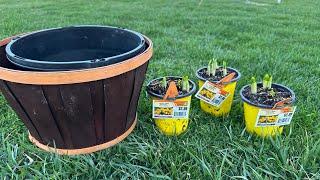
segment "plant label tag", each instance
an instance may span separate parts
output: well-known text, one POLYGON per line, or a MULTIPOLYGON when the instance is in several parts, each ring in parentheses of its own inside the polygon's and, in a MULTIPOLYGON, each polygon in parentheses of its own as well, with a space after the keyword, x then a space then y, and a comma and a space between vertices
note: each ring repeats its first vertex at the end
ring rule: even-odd
POLYGON ((206 81, 196 94, 195 97, 207 103, 217 107, 220 107, 223 102, 227 99, 230 93, 224 90, 219 86, 215 84, 208 81, 206 81))
POLYGON ((182 101, 178 100, 174 101, 160 100, 153 100, 153 104, 152 117, 156 119, 159 118, 188 118, 189 114, 190 104, 188 101, 182 101))
POLYGON ((286 107, 282 109, 260 109, 256 120, 256 127, 277 126, 289 125, 290 124, 293 117, 293 115, 296 109, 296 106, 292 106, 294 107, 286 107))

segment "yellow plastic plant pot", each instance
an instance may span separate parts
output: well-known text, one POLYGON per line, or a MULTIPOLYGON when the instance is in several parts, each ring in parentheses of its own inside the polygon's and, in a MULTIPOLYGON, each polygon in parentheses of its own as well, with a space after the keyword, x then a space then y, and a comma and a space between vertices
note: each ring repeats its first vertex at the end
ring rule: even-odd
MULTIPOLYGON (((236 87, 237 83, 241 76, 241 73, 235 69, 228 67, 227 68, 228 70, 236 73, 235 77, 229 82, 228 83, 224 83, 223 90, 224 90, 230 93, 228 97, 220 106, 221 107, 216 107, 201 100, 200 101, 200 106, 203 111, 212 115, 216 117, 219 117, 228 115, 231 109, 232 104, 236 87)), ((199 80, 198 81, 199 88, 203 86, 203 84, 208 80, 204 78, 199 75, 199 71, 207 67, 203 67, 199 69, 198 69, 196 73, 196 77, 197 76, 199 80)), ((218 82, 214 82, 212 83, 216 83, 218 82)))
MULTIPOLYGON (((273 109, 273 107, 272 106, 264 105, 258 105, 253 103, 248 99, 244 96, 244 93, 245 89, 250 88, 250 85, 246 85, 241 89, 240 94, 243 102, 244 112, 245 123, 247 132, 254 134, 258 136, 263 137, 279 135, 283 132, 283 126, 274 126, 256 127, 256 122, 258 114, 261 108, 262 109, 273 109)), ((273 83, 272 86, 274 88, 278 88, 282 89, 291 93, 291 102, 288 104, 292 106, 295 101, 295 95, 293 91, 287 87, 282 85, 273 83)), ((262 84, 263 83, 258 83, 258 87, 260 86, 261 88, 262 84)))
MULTIPOLYGON (((176 136, 181 134, 186 131, 189 123, 189 117, 187 118, 154 118, 155 123, 158 128, 160 131, 162 133, 169 136, 176 136)), ((191 99, 196 90, 196 86, 194 82, 190 80, 189 81, 189 82, 191 89, 188 93, 183 95, 179 95, 173 100, 171 101, 186 101, 188 102, 189 110, 190 112, 191 106, 191 99)), ((156 100, 161 100, 163 99, 163 95, 156 94, 147 88, 147 92, 150 97, 151 97, 151 101, 156 100)), ((162 77, 153 80, 148 83, 147 87, 153 82, 162 79, 162 77)), ((177 78, 182 79, 182 77, 174 76, 168 76, 165 78, 177 78)))

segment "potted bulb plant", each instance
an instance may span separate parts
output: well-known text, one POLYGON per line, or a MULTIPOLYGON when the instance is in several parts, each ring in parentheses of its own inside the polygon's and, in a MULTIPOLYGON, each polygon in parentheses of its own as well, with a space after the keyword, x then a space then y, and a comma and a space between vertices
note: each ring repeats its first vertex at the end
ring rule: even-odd
POLYGON ((156 125, 163 134, 168 135, 178 135, 182 133, 187 129, 189 121, 189 116, 191 100, 191 97, 194 93, 196 89, 196 85, 193 81, 189 80, 188 76, 181 77, 171 76, 161 77, 150 81, 147 86, 147 92, 153 101, 152 115, 155 121, 156 125))
POLYGON ((227 66, 226 62, 224 60, 222 66, 219 66, 217 60, 213 59, 213 60, 209 61, 208 65, 197 70, 196 75, 198 78, 199 90, 195 97, 200 98, 200 106, 203 111, 211 114, 216 117, 228 115, 231 109, 232 103, 237 82, 240 79, 241 75, 239 71, 233 68, 227 66))
POLYGON ((263 82, 257 84, 255 76, 251 78, 251 84, 245 86, 241 89, 240 94, 243 101, 246 129, 249 133, 256 134, 261 137, 278 135, 282 133, 284 125, 288 125, 291 121, 296 108, 293 104, 295 101, 295 95, 293 91, 289 88, 285 86, 278 84, 272 83, 272 77, 267 74, 263 77, 263 82))

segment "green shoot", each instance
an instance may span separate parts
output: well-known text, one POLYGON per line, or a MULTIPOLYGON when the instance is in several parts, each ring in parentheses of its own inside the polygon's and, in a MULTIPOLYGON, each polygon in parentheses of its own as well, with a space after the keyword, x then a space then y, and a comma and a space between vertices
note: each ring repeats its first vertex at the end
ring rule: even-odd
POLYGON ((161 81, 160 85, 163 89, 167 89, 167 81, 166 77, 163 77, 161 81))
POLYGON ((182 91, 189 92, 190 89, 189 80, 188 76, 184 76, 182 79, 182 91))
POLYGON ((207 68, 207 72, 206 72, 208 76, 215 76, 216 72, 217 67, 218 69, 218 64, 216 59, 213 58, 213 59, 209 61, 207 68))
POLYGON ((272 89, 272 75, 271 77, 270 75, 269 80, 267 85, 268 89, 272 89))
POLYGON ((257 78, 253 77, 251 79, 251 93, 253 94, 257 94, 257 86, 256 79, 257 78))
POLYGON ((226 76, 227 74, 227 66, 225 61, 223 61, 223 76, 226 76))
POLYGON ((268 93, 269 93, 269 96, 270 94, 273 98, 276 94, 275 92, 272 88, 268 93))
POLYGON ((268 87, 270 76, 267 74, 266 73, 263 79, 263 89, 267 89, 268 87))
POLYGON ((176 87, 180 87, 178 88, 182 89, 182 81, 183 80, 179 79, 176 85, 178 86, 176 87))
POLYGON ((263 89, 272 89, 272 76, 268 75, 269 74, 266 74, 263 79, 263 89))
POLYGON ((211 70, 210 74, 213 76, 215 76, 216 72, 217 67, 218 69, 218 64, 216 59, 214 57, 211 64, 211 70))
POLYGON ((211 68, 212 60, 210 60, 207 67, 207 71, 206 72, 209 77, 211 73, 211 68))

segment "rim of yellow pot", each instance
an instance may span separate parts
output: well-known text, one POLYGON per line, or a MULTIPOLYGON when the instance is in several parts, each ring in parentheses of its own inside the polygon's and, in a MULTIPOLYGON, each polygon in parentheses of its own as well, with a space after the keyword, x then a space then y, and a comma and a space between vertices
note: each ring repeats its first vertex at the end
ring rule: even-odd
MULTIPOLYGON (((192 88, 187 94, 179 95, 174 99, 178 99, 186 97, 193 95, 196 91, 196 85, 193 81, 189 79, 189 84, 193 85, 192 86, 192 88)), ((149 86, 153 81, 160 80, 164 77, 169 78, 178 78, 182 80, 182 77, 180 76, 165 76, 157 78, 150 80, 152 81, 149 81, 146 87, 149 87, 149 86)), ((146 88, 147 93, 151 96, 154 97, 161 99, 163 99, 163 95, 160 95, 150 91, 148 88, 146 88)))
MULTIPOLYGON (((230 83, 238 81, 241 77, 241 73, 236 69, 231 67, 227 67, 227 69, 236 73, 236 75, 230 82, 224 83, 222 84, 230 84, 230 83)), ((197 78, 203 81, 207 81, 209 79, 206 79, 200 76, 199 73, 200 70, 208 68, 205 66, 200 68, 196 71, 196 74, 197 78)), ((209 82, 215 83, 219 82, 217 81, 211 81, 209 82)))
MULTIPOLYGON (((248 99, 243 95, 244 91, 246 88, 250 88, 249 85, 250 87, 249 83, 248 85, 245 85, 240 91, 240 95, 243 101, 253 106, 260 108, 268 109, 272 109, 274 107, 270 105, 268 105, 258 104, 254 103, 248 99)), ((272 88, 280 88, 286 91, 291 93, 291 101, 287 104, 292 104, 296 101, 296 97, 294 91, 287 87, 283 85, 275 83, 272 83, 272 88)), ((258 88, 261 87, 262 87, 262 82, 258 82, 260 83, 257 83, 258 88)))

